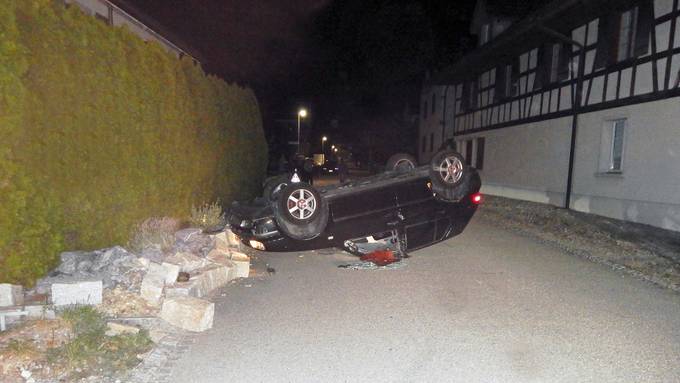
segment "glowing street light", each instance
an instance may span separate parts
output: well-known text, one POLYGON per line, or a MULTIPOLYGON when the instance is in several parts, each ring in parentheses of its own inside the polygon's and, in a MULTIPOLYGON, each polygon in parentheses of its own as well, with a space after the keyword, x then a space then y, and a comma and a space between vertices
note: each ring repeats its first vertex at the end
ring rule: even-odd
POLYGON ((299 154, 300 150, 300 128, 301 118, 305 118, 307 115, 307 110, 303 108, 302 108, 298 111, 297 116, 297 151, 299 154))
POLYGON ((324 148, 324 144, 327 140, 328 138, 325 136, 323 136, 322 139, 322 153, 325 154, 324 148))

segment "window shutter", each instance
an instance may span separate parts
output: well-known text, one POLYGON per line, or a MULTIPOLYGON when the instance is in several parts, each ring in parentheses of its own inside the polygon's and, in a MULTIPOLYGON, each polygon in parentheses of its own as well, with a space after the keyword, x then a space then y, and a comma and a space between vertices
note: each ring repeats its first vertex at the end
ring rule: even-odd
POLYGON ((638 10, 634 54, 637 57, 644 55, 648 52, 651 30, 654 19, 653 12, 653 5, 651 0, 647 0, 640 4, 638 10))
POLYGON ((608 64, 616 62, 620 22, 621 16, 619 12, 600 17, 599 21, 597 49, 594 68, 601 68, 607 66, 608 64))
POLYGON ((506 93, 506 88, 505 90, 506 83, 505 79, 506 71, 506 66, 507 65, 503 64, 496 67, 496 74, 494 98, 495 102, 499 102, 505 97, 506 93))

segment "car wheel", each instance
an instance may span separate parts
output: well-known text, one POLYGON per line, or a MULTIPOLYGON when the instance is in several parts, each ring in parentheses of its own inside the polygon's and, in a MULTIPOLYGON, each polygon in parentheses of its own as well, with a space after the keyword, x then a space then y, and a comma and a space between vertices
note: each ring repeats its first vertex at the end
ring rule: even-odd
POLYGON ((303 240, 309 240, 314 238, 323 232, 327 224, 329 215, 327 202, 321 196, 315 188, 305 183, 294 183, 287 186, 279 192, 275 206, 275 218, 278 225, 283 233, 294 239, 303 240))
POLYGON ((386 170, 390 171, 405 172, 413 169, 417 167, 417 162, 415 158, 411 155, 404 153, 399 153, 390 157, 387 162, 386 166, 386 170))
POLYGON ((272 177, 266 179, 263 185, 263 197, 267 200, 274 201, 277 193, 285 187, 289 182, 289 178, 286 174, 272 177))
POLYGON ((432 158, 429 170, 433 190, 437 196, 450 201, 459 199, 460 192, 458 186, 467 180, 469 172, 462 156, 456 151, 449 149, 438 151, 432 158))

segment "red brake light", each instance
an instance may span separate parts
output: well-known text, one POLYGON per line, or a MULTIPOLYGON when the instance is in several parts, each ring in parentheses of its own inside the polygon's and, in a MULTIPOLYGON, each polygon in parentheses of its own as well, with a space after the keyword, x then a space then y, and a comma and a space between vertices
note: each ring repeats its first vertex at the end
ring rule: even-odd
POLYGON ((481 193, 476 193, 471 195, 471 200, 473 204, 477 205, 483 202, 483 198, 481 193))

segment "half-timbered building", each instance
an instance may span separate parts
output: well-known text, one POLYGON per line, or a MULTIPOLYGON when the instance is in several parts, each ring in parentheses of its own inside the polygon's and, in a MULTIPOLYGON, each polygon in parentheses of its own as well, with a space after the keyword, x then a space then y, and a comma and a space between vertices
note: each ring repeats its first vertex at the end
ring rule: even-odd
POLYGON ((432 77, 422 90, 418 152, 420 162, 426 162, 443 141, 453 139, 468 163, 477 167, 482 175, 484 193, 552 204, 590 213, 648 224, 680 232, 680 0, 556 0, 531 11, 522 18, 509 21, 489 10, 488 1, 479 0, 472 29, 479 37, 479 46, 451 67, 432 77))

